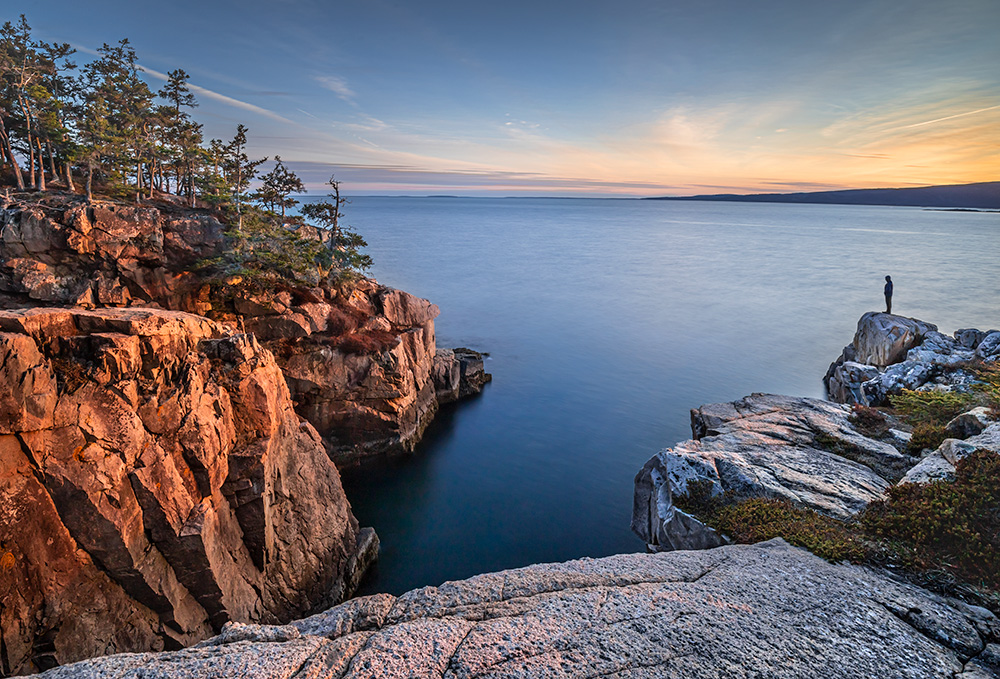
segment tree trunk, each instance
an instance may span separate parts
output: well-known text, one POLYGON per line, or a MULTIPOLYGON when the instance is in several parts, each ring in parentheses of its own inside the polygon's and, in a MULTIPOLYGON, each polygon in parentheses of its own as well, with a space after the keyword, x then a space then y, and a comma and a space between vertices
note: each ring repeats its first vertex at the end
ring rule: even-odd
MULTIPOLYGON (((34 149, 33 144, 33 136, 31 130, 31 122, 32 118, 28 112, 27 107, 22 94, 19 91, 18 98, 20 106, 25 122, 29 155, 28 161, 29 173, 29 185, 36 186, 34 149)), ((22 82, 23 80, 23 67, 22 69, 22 82)))
POLYGON ((58 172, 56 166, 54 154, 51 144, 47 142, 46 147, 48 154, 50 166, 50 174, 52 181, 56 181, 58 177, 58 172))
POLYGON ((76 191, 73 179, 72 172, 72 165, 70 161, 66 161, 64 166, 65 174, 65 179, 68 191, 75 193, 76 191))
POLYGON ((13 153, 2 117, 0 117, 0 144, 2 144, 4 152, 13 169, 18 189, 23 191, 25 187, 24 180, 19 166, 13 153))
POLYGON ((42 147, 40 139, 36 136, 35 140, 37 148, 38 172, 37 184, 36 186, 37 190, 42 191, 46 190, 44 159, 42 147))
POLYGON ((91 203, 93 199, 92 192, 92 186, 93 166, 90 164, 87 165, 87 170, 85 188, 85 194, 87 203, 91 203))

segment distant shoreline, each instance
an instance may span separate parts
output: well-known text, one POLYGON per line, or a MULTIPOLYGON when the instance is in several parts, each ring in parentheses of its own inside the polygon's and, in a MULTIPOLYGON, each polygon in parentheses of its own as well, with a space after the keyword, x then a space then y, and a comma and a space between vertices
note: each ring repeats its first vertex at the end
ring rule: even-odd
POLYGON ((933 186, 909 188, 855 189, 814 192, 754 194, 716 194, 672 197, 668 196, 645 198, 651 200, 756 202, 902 206, 949 209, 987 210, 991 211, 1000 209, 1000 182, 982 182, 970 184, 933 186))

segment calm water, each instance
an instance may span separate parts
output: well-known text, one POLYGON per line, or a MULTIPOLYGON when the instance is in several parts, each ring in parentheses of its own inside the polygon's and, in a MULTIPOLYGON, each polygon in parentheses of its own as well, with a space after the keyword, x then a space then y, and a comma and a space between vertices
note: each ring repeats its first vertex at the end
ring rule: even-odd
POLYGON ((419 586, 525 564, 643 550, 643 544, 629 532, 633 476, 654 452, 690 436, 688 410, 703 403, 732 400, 758 390, 822 398, 821 376, 853 334, 859 315, 882 306, 883 276, 890 273, 895 283, 894 311, 936 323, 947 333, 962 327, 1000 327, 1000 214, 929 211, 916 208, 601 200, 356 198, 348 208, 348 221, 368 239, 378 280, 434 301, 443 310, 437 322, 439 347, 470 346, 492 354, 487 367, 495 376, 481 397, 443 410, 415 455, 346 473, 347 494, 362 525, 373 525, 382 539, 381 562, 364 590, 397 593, 419 586))

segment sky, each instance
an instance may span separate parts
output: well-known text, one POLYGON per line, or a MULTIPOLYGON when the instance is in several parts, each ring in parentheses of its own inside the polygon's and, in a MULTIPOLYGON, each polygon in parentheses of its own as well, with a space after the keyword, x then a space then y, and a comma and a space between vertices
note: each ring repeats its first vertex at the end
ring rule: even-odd
POLYGON ((154 90, 162 86, 162 74, 179 67, 188 72, 200 105, 194 114, 208 137, 231 139, 238 122, 248 126, 252 156, 281 156, 315 192, 333 172, 349 194, 443 195, 635 196, 778 192, 950 184, 1000 180, 1000 0, 620 0, 616 1, 482 0, 170 0, 0 0, 0 21, 24 12, 38 39, 72 43, 85 63, 101 44, 129 38, 154 90))

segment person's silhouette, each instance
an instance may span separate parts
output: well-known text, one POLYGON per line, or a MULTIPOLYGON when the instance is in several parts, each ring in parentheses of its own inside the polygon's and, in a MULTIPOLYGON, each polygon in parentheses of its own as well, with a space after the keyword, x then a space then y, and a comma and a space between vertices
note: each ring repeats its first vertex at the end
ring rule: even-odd
POLYGON ((884 287, 884 293, 886 305, 886 309, 885 313, 891 313, 891 308, 893 289, 893 283, 890 276, 886 275, 885 277, 886 283, 884 287))

